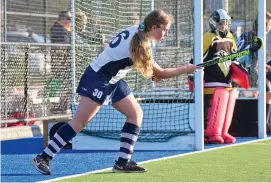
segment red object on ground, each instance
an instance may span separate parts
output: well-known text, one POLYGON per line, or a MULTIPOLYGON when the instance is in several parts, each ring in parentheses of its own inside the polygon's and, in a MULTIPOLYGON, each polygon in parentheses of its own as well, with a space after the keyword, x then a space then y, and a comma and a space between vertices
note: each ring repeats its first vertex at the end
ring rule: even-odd
MULTIPOLYGON (((7 127, 18 126, 26 126, 24 125, 30 126, 34 124, 35 122, 36 121, 31 121, 27 122, 23 121, 18 121, 20 122, 7 123, 7 127)), ((24 115, 24 113, 22 112, 11 112, 8 117, 8 119, 21 119, 25 118, 24 115)), ((34 118, 35 116, 35 115, 30 113, 28 116, 30 118, 34 118)))

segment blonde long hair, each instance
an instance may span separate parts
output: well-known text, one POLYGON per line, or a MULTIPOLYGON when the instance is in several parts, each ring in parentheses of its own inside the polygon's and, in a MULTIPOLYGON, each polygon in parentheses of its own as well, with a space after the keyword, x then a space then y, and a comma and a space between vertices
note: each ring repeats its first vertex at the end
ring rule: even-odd
POLYGON ((143 23, 144 28, 143 29, 139 28, 139 31, 135 34, 131 40, 130 45, 130 57, 135 64, 137 71, 141 72, 144 77, 151 77, 152 75, 152 66, 153 62, 151 46, 150 41, 147 36, 147 32, 151 31, 151 29, 153 25, 157 25, 159 27, 162 25, 166 25, 173 22, 174 21, 172 16, 166 13, 163 10, 159 9, 158 10, 154 10, 147 15, 144 20, 143 23))

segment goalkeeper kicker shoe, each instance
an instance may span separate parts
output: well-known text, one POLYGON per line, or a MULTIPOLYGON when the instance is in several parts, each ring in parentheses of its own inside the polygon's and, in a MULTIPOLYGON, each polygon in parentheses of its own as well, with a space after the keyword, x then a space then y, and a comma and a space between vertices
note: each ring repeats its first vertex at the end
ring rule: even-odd
POLYGON ((224 138, 224 143, 235 143, 236 139, 236 138, 231 135, 227 133, 223 135, 222 136, 223 140, 224 138))
POLYGON ((146 169, 140 166, 135 162, 134 161, 130 161, 126 163, 120 165, 117 161, 116 161, 114 166, 112 170, 115 173, 143 173, 147 170, 146 169))
POLYGON ((50 172, 49 163, 50 159, 49 158, 45 158, 40 155, 37 155, 33 160, 33 164, 36 170, 45 175, 49 175, 51 174, 50 172))

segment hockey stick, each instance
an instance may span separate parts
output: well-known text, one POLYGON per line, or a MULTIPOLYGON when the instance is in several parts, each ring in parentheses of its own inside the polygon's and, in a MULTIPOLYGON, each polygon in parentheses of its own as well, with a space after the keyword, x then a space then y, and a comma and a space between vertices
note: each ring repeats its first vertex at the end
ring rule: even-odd
POLYGON ((250 46, 248 49, 245 49, 229 55, 218 58, 208 61, 207 61, 203 63, 197 65, 199 66, 206 67, 220 63, 225 62, 231 60, 237 59, 251 54, 252 53, 257 52, 262 47, 263 43, 263 42, 262 38, 256 37, 254 37, 250 46))

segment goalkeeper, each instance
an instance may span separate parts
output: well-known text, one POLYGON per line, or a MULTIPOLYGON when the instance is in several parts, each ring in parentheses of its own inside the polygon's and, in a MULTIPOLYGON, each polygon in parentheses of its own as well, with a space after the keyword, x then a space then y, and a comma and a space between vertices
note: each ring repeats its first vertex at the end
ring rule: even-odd
POLYGON ((202 68, 191 64, 174 68, 169 68, 163 69, 156 63, 153 60, 150 41, 158 42, 167 37, 170 26, 173 21, 172 16, 161 10, 154 10, 146 16, 143 23, 139 25, 129 27, 123 30, 108 44, 104 50, 86 69, 80 80, 77 90, 77 93, 81 96, 77 111, 72 120, 65 124, 57 131, 52 139, 42 153, 36 156, 33 161, 35 168, 43 174, 50 175, 49 162, 63 147, 69 141, 88 124, 101 107, 108 95, 111 97, 113 107, 127 117, 126 121, 122 129, 120 143, 119 157, 113 168, 113 172, 127 173, 146 172, 145 168, 130 160, 133 153, 134 146, 138 138, 141 124, 143 119, 143 113, 141 108, 127 84, 122 78, 135 67, 137 71, 147 78, 149 78, 153 75, 163 79, 177 76, 183 74, 193 73, 198 69, 202 68))
MULTIPOLYGON (((235 101, 238 96, 238 91, 234 88, 232 88, 231 81, 234 72, 239 80, 243 75, 247 75, 239 65, 230 61, 216 64, 211 66, 205 67, 204 72, 204 137, 205 143, 234 143, 237 139, 228 133, 232 120, 233 113, 235 105, 235 101)), ((235 53, 237 50, 233 34, 230 32, 231 18, 226 11, 222 9, 218 9, 212 13, 209 19, 209 23, 210 31, 204 34, 203 39, 203 62, 211 60, 235 53)))

